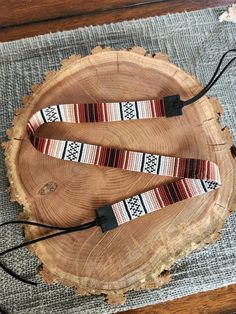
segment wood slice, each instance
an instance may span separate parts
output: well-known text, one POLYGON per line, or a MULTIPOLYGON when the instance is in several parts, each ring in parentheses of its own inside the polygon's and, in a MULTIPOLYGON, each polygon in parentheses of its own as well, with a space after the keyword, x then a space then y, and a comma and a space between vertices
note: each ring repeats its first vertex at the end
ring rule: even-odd
MULTIPOLYGON (((29 248, 44 263, 40 273, 43 279, 48 283, 58 281, 66 285, 75 287, 80 294, 106 294, 110 304, 124 303, 124 292, 133 290, 158 287, 170 281, 169 270, 174 262, 192 251, 216 240, 228 214, 233 207, 235 196, 235 162, 230 152, 231 140, 227 128, 222 129, 218 121, 219 114, 223 112, 216 99, 205 96, 194 104, 183 109, 183 115, 178 117, 79 125, 65 123, 44 125, 39 134, 50 138, 75 140, 108 146, 171 156, 208 159, 218 164, 223 184, 221 188, 207 194, 183 201, 133 221, 104 234, 97 228, 67 235, 38 243, 29 248)), ((35 221, 56 225, 69 226, 89 221, 95 217, 95 208, 108 203, 113 203, 171 181, 170 177, 158 176, 63 161, 44 155, 36 151, 30 143, 26 134, 26 124, 32 114, 41 108, 57 103, 83 103, 151 99, 162 97, 173 94, 180 94, 182 99, 187 99, 197 93, 201 88, 196 79, 169 62, 167 56, 161 53, 153 56, 144 56, 145 52, 142 48, 134 48, 129 51, 114 51, 97 47, 89 57, 72 56, 69 60, 64 61, 60 72, 48 72, 43 83, 32 87, 32 95, 24 97, 24 108, 16 112, 12 127, 8 132, 9 140, 4 146, 12 199, 23 205, 22 217, 35 221)), ((24 234, 27 239, 45 234, 49 231, 35 227, 27 227, 24 234)))

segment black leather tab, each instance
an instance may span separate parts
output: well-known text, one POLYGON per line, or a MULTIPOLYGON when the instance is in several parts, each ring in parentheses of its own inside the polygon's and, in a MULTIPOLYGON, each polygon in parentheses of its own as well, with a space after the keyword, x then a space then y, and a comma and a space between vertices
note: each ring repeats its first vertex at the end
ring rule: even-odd
POLYGON ((166 117, 171 117, 175 116, 182 115, 183 100, 182 102, 179 95, 173 95, 171 96, 164 97, 164 104, 166 117))
POLYGON ((117 227, 118 226, 117 221, 112 209, 111 205, 106 205, 97 209, 96 210, 96 215, 97 225, 101 227, 102 231, 105 232, 113 229, 117 227))

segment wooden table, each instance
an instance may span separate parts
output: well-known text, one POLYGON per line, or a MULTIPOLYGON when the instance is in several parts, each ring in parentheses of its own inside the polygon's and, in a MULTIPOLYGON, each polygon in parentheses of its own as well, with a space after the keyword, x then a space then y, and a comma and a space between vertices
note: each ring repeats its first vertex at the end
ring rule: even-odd
MULTIPOLYGON (((228 5, 232 3, 232 0, 194 0, 190 1, 178 0, 95 0, 86 1, 80 0, 40 0, 36 1, 30 0, 8 0, 6 5, 6 0, 0 0, 0 41, 7 41, 53 32, 60 30, 67 30, 79 27, 120 21, 130 19, 161 15, 171 13, 194 10, 221 5, 228 5)), ((227 287, 193 295, 156 305, 134 310, 130 310, 121 313, 134 314, 197 313, 214 313, 227 314, 236 312, 236 285, 232 285, 227 287)))

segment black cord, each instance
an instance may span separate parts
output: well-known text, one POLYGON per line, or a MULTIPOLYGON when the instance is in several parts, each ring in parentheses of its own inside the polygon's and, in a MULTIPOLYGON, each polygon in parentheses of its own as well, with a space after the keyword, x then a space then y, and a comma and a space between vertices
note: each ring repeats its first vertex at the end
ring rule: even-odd
POLYGON ((17 279, 24 283, 36 286, 38 284, 34 282, 29 280, 25 279, 14 272, 8 268, 2 263, 0 261, 0 266, 3 270, 16 279, 17 279))
POLYGON ((206 86, 196 95, 189 99, 185 101, 184 100, 182 105, 185 106, 191 104, 199 99, 206 94, 209 90, 218 80, 230 65, 232 62, 236 60, 236 57, 230 60, 217 76, 217 72, 218 73, 222 63, 228 53, 233 52, 235 52, 236 54, 236 49, 231 49, 224 53, 220 60, 220 61, 212 77, 206 86))
MULTIPOLYGON (((5 255, 3 254, 9 253, 20 248, 39 242, 43 240, 44 240, 62 235, 73 232, 80 231, 88 229, 97 225, 97 223, 96 218, 95 220, 78 226, 70 227, 60 232, 51 234, 44 236, 31 240, 28 241, 14 247, 6 250, 2 252, 0 252, 0 256, 5 255)), ((27 224, 30 224, 37 225, 37 223, 31 222, 27 222, 27 224)), ((38 224, 41 225, 43 224, 38 224)))
MULTIPOLYGON (((48 239, 56 237, 62 235, 70 233, 84 230, 97 226, 97 221, 96 219, 92 221, 78 226, 70 227, 57 227, 29 221, 11 221, 1 224, 0 227, 3 226, 11 224, 22 224, 31 225, 48 228, 52 229, 63 230, 63 231, 58 232, 54 233, 34 239, 25 242, 14 247, 8 249, 2 252, 0 252, 0 256, 2 256, 6 254, 14 251, 23 247, 48 239)), ((10 275, 16 279, 20 280, 21 282, 33 285, 37 285, 37 283, 28 280, 23 278, 11 270, 0 262, 0 267, 10 275)))

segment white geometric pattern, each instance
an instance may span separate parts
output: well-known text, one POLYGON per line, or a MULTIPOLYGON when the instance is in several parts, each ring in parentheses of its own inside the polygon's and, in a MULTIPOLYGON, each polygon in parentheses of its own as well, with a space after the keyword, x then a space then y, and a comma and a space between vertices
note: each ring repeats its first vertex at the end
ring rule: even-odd
POLYGON ((46 120, 46 122, 56 122, 60 121, 60 118, 58 113, 57 106, 50 106, 48 107, 43 109, 42 111, 44 116, 46 120))
POLYGON ((131 219, 137 218, 143 215, 145 215, 145 212, 140 200, 139 196, 137 195, 130 198, 129 198, 124 201, 126 206, 125 206, 131 217, 131 219))
POLYGON ((137 115, 135 106, 135 102, 123 102, 122 104, 123 120, 128 120, 137 119, 137 115))
POLYGON ((67 144, 66 152, 65 153, 64 160, 74 161, 78 161, 79 159, 79 155, 81 147, 81 143, 77 142, 68 141, 67 144))
POLYGON ((149 154, 145 154, 145 157, 143 170, 142 172, 148 173, 157 174, 157 170, 159 157, 158 155, 149 154))

